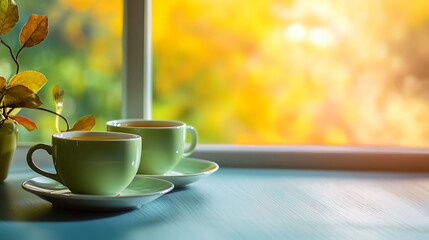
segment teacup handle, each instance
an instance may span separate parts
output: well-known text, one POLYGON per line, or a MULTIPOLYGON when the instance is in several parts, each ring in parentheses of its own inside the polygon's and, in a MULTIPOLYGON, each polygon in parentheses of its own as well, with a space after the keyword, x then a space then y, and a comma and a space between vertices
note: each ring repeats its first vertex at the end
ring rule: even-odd
POLYGON ((190 134, 191 136, 191 141, 189 147, 185 150, 184 151, 183 155, 186 156, 188 156, 193 153, 196 147, 198 140, 198 135, 196 129, 194 127, 187 125, 186 128, 186 132, 190 134))
POLYGON ((58 174, 56 173, 52 173, 44 170, 35 165, 34 160, 33 162, 32 156, 35 151, 39 149, 41 149, 45 150, 48 154, 52 156, 53 149, 52 151, 52 146, 47 145, 43 144, 37 144, 29 148, 27 155, 27 163, 32 170, 42 175, 55 180, 61 183, 63 183, 62 182, 58 174))

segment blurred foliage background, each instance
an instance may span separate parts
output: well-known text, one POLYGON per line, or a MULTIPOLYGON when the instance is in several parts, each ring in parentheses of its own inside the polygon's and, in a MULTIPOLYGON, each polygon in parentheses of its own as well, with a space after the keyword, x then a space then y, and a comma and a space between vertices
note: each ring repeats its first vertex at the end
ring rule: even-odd
MULTIPOLYGON (((117 0, 109 1, 108 5, 105 1, 83 0, 50 0, 42 1, 16 0, 20 13, 20 19, 13 32, 8 33, 4 38, 16 51, 19 47, 19 31, 32 13, 48 16, 49 26, 49 34, 46 40, 39 45, 32 48, 24 49, 20 56, 20 71, 29 70, 36 70, 41 72, 47 77, 48 82, 39 93, 43 102, 44 107, 55 111, 55 104, 51 95, 52 88, 58 84, 65 92, 63 116, 64 114, 72 125, 80 116, 94 114, 97 122, 94 130, 105 130, 105 122, 110 119, 120 118, 121 98, 122 44, 122 1, 117 0)), ((31 132, 26 131, 23 127, 19 129, 19 142, 51 142, 51 136, 55 131, 55 116, 41 111, 23 110, 20 114, 29 117, 37 123, 39 129, 31 132)), ((8 79, 15 72, 15 66, 11 59, 7 47, 0 45, 0 74, 8 79)))
POLYGON ((425 146, 429 145, 429 67, 429 1, 423 0, 402 1, 398 0, 253 0, 188 0, 184 1, 165 0, 153 2, 153 22, 155 98, 153 111, 155 118, 178 118, 195 125, 200 131, 204 142, 213 143, 262 144, 324 144, 347 145, 402 145, 425 146))
MULTIPOLYGON (((157 119, 178 119, 195 126, 200 133, 202 143, 265 144, 397 145, 427 146, 429 142, 429 67, 429 1, 423 0, 404 1, 400 0, 255 0, 251 1, 239 0, 153 0, 153 32, 154 90, 153 117, 157 119)), ((64 114, 73 122, 81 115, 94 114, 97 120, 96 130, 104 130, 104 121, 120 117, 121 96, 122 30, 122 0, 58 0, 40 1, 16 0, 21 10, 21 25, 32 12, 49 16, 50 32, 47 40, 35 48, 27 49, 21 54, 21 69, 37 69, 45 74, 50 82, 40 92, 47 108, 54 107, 49 93, 56 83, 66 91, 64 114)), ((20 131, 20 141, 50 141, 50 136, 54 131, 54 117, 42 112, 22 112, 36 121, 40 129, 33 132, 20 131)), ((0 74, 8 78, 14 69, 5 47, 0 47, 0 74)), ((18 43, 16 34, 10 33, 5 40, 10 43, 18 43)))

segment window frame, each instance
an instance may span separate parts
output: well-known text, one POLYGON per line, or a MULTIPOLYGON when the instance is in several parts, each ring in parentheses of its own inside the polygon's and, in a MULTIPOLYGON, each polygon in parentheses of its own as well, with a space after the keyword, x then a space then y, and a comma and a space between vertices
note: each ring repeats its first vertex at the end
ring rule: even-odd
POLYGON ((316 170, 335 170, 360 171, 429 172, 429 148, 414 147, 374 146, 333 146, 311 145, 250 145, 212 144, 199 144, 192 156, 199 158, 217 161, 221 166, 228 167, 259 168, 315 169, 316 170))
POLYGON ((122 97, 122 109, 121 116, 124 118, 135 118, 152 119, 152 69, 151 18, 152 0, 124 0, 123 15, 123 52, 122 97))

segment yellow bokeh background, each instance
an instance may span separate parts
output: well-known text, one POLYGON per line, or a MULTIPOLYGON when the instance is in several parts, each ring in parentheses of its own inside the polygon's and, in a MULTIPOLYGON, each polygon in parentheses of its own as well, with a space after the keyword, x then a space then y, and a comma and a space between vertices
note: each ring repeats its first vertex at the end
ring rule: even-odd
POLYGON ((291 0, 249 1, 241 0, 229 1, 225 0, 185 1, 153 1, 154 97, 154 118, 170 118, 183 120, 197 127, 205 143, 262 144, 396 145, 426 146, 429 142, 427 89, 428 83, 429 41, 429 1, 389 1, 291 0))

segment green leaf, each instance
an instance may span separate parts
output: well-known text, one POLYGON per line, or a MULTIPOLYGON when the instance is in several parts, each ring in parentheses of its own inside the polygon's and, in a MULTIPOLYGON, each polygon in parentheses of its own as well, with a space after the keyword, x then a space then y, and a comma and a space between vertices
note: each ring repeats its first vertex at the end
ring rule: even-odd
POLYGON ((47 81, 46 77, 41 73, 36 71, 24 71, 13 76, 7 86, 7 88, 14 86, 20 85, 24 86, 33 91, 33 93, 37 93, 44 85, 47 81))
POLYGON ((93 115, 87 115, 89 116, 84 116, 79 119, 70 130, 71 131, 89 131, 94 127, 95 123, 95 119, 93 115))
POLYGON ((25 25, 22 27, 20 35, 20 41, 22 45, 23 46, 28 48, 38 44, 44 40, 47 37, 48 33, 48 20, 47 16, 42 16, 34 14, 32 14, 25 25))
POLYGON ((18 22, 19 18, 18 8, 14 0, 0 0, 0 35, 3 35, 11 31, 16 24, 18 22))
POLYGON ((30 89, 22 85, 17 85, 9 88, 6 88, 6 90, 3 101, 4 106, 10 108, 36 108, 42 105, 42 103, 38 95, 36 94, 30 89))

